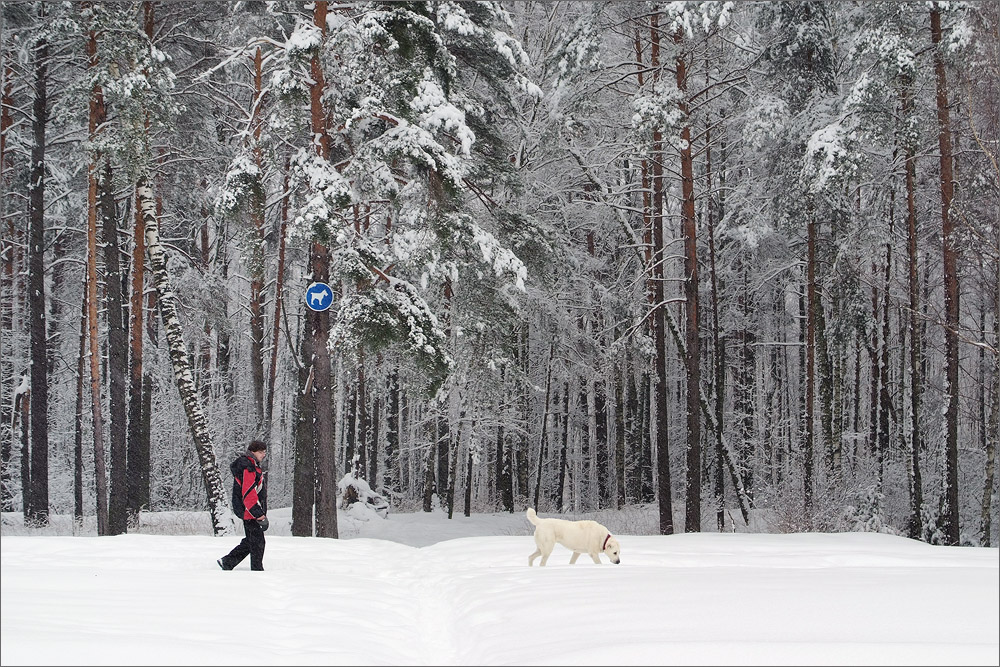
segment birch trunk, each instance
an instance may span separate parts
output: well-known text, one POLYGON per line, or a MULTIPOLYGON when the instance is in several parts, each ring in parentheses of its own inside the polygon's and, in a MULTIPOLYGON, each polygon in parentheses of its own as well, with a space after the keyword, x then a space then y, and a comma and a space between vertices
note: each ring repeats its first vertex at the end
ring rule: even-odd
POLYGON ((159 236, 158 220, 154 214, 156 205, 151 187, 146 179, 142 178, 137 184, 136 190, 142 211, 148 257, 154 285, 158 295, 158 303, 176 384, 185 412, 198 457, 215 535, 229 534, 235 531, 234 517, 226 502, 226 490, 217 462, 213 444, 187 355, 182 326, 177 310, 176 299, 167 271, 167 258, 159 236))

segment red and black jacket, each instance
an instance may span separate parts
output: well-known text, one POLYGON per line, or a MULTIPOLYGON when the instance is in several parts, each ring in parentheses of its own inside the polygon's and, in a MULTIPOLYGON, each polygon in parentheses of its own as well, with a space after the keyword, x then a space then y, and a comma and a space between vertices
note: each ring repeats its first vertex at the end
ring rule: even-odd
POLYGON ((267 499, 265 477, 261 468, 255 457, 251 453, 246 453, 237 458, 230 466, 234 479, 232 501, 234 514, 244 520, 258 519, 266 514, 266 507, 267 499))

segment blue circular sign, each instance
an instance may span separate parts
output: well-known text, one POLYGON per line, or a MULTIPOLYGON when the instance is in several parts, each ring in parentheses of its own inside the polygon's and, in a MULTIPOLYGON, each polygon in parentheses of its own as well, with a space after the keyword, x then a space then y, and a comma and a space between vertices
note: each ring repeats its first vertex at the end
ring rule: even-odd
POLYGON ((306 304, 309 309, 320 312, 328 310, 331 307, 333 299, 333 290, 327 283, 319 282, 314 282, 307 287, 306 294, 306 304))

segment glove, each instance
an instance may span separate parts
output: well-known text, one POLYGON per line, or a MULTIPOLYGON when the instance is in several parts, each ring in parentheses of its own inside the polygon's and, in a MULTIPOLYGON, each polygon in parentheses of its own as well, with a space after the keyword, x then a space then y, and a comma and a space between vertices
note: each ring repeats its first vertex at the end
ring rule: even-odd
POLYGON ((269 522, 268 517, 264 516, 257 520, 263 532, 267 530, 269 526, 269 522))

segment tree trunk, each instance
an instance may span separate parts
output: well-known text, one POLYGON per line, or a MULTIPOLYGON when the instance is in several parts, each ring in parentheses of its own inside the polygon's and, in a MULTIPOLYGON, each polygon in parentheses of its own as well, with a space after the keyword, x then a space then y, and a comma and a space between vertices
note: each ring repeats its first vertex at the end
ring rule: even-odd
POLYGON ((148 442, 142 431, 144 393, 143 342, 145 257, 145 230, 141 208, 136 196, 134 223, 134 244, 131 275, 130 321, 130 385, 126 455, 127 477, 127 510, 130 522, 137 522, 140 511, 149 509, 150 499, 150 454, 148 442))
POLYGON ((958 333, 960 307, 954 227, 950 212, 954 191, 952 164, 951 130, 948 105, 948 90, 945 68, 941 52, 941 20, 938 5, 931 8, 931 30, 934 53, 940 170, 945 323, 945 350, 946 372, 944 393, 947 401, 945 416, 945 504, 943 518, 943 527, 948 545, 957 546, 960 542, 958 472, 959 364, 958 333))
MULTIPOLYGON (((46 345, 47 351, 46 355, 47 377, 54 377, 56 372, 56 360, 62 345, 62 304, 65 300, 63 284, 64 271, 52 271, 47 291, 50 296, 47 300, 48 313, 46 319, 47 324, 46 345)), ((48 261, 57 266, 65 257, 64 243, 60 234, 56 234, 51 244, 51 253, 48 261)))
POLYGON ((358 395, 356 388, 351 388, 349 395, 344 401, 344 406, 343 415, 341 421, 344 432, 344 462, 345 472, 352 472, 356 474, 355 470, 357 457, 356 452, 356 427, 357 423, 356 418, 358 395))
MULTIPOLYGON (((512 443, 511 462, 514 477, 516 481, 515 490, 518 495, 527 498, 529 490, 529 441, 527 428, 522 428, 512 443)), ((524 325, 518 334, 519 338, 516 348, 516 360, 522 370, 522 377, 529 377, 529 353, 528 345, 529 325, 524 325)), ((526 386, 522 382, 517 393, 517 399, 520 403, 521 414, 529 415, 530 396, 526 386)))
MULTIPOLYGON (((730 473, 730 478, 733 484, 740 505, 741 513, 745 522, 749 525, 749 512, 752 502, 736 466, 734 458, 723 434, 722 443, 722 450, 726 466, 730 473)), ((686 356, 685 342, 681 337, 676 323, 669 309, 663 309, 664 318, 682 358, 686 356)), ((699 386, 699 405, 702 416, 706 421, 710 430, 714 432, 721 428, 716 423, 706 395, 699 386)))
MULTIPOLYGON (((217 334, 216 349, 216 359, 222 392, 227 406, 233 406, 235 395, 235 388, 231 368, 232 352, 231 337, 226 327, 219 327, 217 334)), ((218 249, 215 260, 219 268, 220 275, 224 282, 228 278, 229 259, 227 251, 228 235, 224 230, 223 226, 217 239, 218 249)), ((229 300, 225 290, 220 297, 220 311, 227 320, 229 300)), ((210 323, 206 322, 206 339, 209 335, 210 323)), ((156 218, 160 218, 159 213, 156 218)))
MULTIPOLYGON (((27 373, 23 377, 20 384, 14 393, 14 416, 20 420, 20 431, 19 435, 20 449, 22 504, 22 512, 24 524, 30 526, 29 509, 31 505, 31 483, 30 428, 30 405, 31 393, 27 373)), ((11 426, 16 430, 16 423, 11 426)))
POLYGON ((556 341, 553 337, 550 347, 549 356, 547 365, 546 384, 543 413, 539 443, 539 452, 535 486, 533 500, 533 507, 538 508, 542 478, 542 471, 544 463, 544 456, 547 445, 547 429, 549 418, 549 407, 551 392, 551 383, 555 346, 556 341))
POLYGON ((815 267, 816 263, 816 222, 813 208, 810 204, 807 222, 807 318, 807 331, 805 345, 805 384, 803 461, 804 483, 804 510, 807 518, 812 514, 813 502, 814 405, 815 401, 815 340, 817 303, 815 267))
MULTIPOLYGON (((686 369, 686 468, 687 478, 685 512, 685 532, 701 532, 701 432, 699 402, 700 384, 699 287, 693 163, 690 122, 686 121, 681 132, 680 166, 682 185, 682 201, 681 208, 685 258, 684 266, 685 282, 685 338, 687 354, 684 358, 686 369)), ((675 58, 677 87, 682 96, 678 104, 679 111, 686 120, 689 116, 687 96, 687 61, 682 53, 675 58)), ((683 42, 683 31, 679 29, 674 35, 675 44, 679 49, 683 42)))
POLYGON ((81 303, 81 317, 77 369, 76 396, 76 406, 74 424, 74 521, 81 524, 84 516, 83 495, 83 430, 84 376, 86 372, 86 363, 88 312, 87 296, 89 286, 88 281, 84 279, 81 303))
POLYGON ((653 457, 652 448, 653 442, 652 433, 653 429, 652 418, 652 403, 654 399, 653 374, 643 373, 641 377, 640 406, 641 422, 639 460, 639 497, 641 503, 652 503, 655 499, 655 492, 653 486, 653 457))
POLYGON ((506 445, 504 430, 504 423, 506 415, 505 402, 508 395, 506 381, 506 366, 501 366, 499 386, 501 390, 499 399, 497 403, 497 425, 495 473, 497 478, 498 495, 500 499, 503 510, 512 513, 514 509, 514 473, 511 453, 506 445))
POLYGON ((431 512, 433 508, 433 498, 437 490, 436 485, 435 473, 437 454, 437 438, 438 420, 434 419, 427 423, 427 428, 430 429, 432 435, 431 442, 427 449, 424 459, 423 494, 423 503, 422 508, 424 512, 431 512))
MULTIPOLYGON (((316 479, 317 483, 316 504, 316 531, 318 537, 338 538, 337 513, 337 469, 332 402, 331 360, 328 345, 330 326, 329 311, 312 312, 310 316, 314 362, 315 418, 316 424, 316 479)), ((330 140, 326 126, 326 115, 321 98, 326 86, 318 54, 312 57, 310 65, 313 82, 310 86, 311 123, 313 134, 317 139, 316 152, 322 159, 328 160, 330 156, 330 140)), ((317 282, 329 282, 329 250, 324 244, 314 240, 311 245, 312 279, 317 282)), ((314 23, 324 37, 326 33, 327 2, 318 0, 314 4, 314 23)))
MULTIPOLYGON (((267 435, 264 420, 264 345, 263 294, 266 263, 265 258, 265 220, 264 209, 265 205, 264 184, 262 175, 259 189, 255 189, 250 202, 251 227, 250 232, 248 266, 250 281, 249 311, 250 317, 250 365, 253 396, 253 408, 258 430, 262 435, 267 435)), ((253 60, 253 71, 254 91, 252 103, 251 122, 253 142, 251 150, 258 173, 263 174, 262 150, 260 144, 262 124, 261 118, 262 90, 261 84, 262 70, 262 51, 258 45, 253 60)))
MULTIPOLYGON (((627 485, 625 490, 626 502, 629 497, 638 502, 648 502, 646 484, 646 455, 650 438, 648 419, 648 400, 640 408, 639 394, 645 395, 648 385, 646 373, 641 375, 642 389, 637 391, 635 371, 630 369, 626 378, 625 399, 625 420, 628 425, 625 449, 633 464, 624 468, 627 485)), ((643 257, 646 276, 645 293, 650 312, 648 324, 650 335, 655 340, 656 328, 654 311, 656 306, 655 298, 656 288, 653 255, 653 240, 652 187, 649 160, 643 159, 640 163, 643 224, 643 257)), ((637 67, 636 73, 639 90, 644 86, 643 50, 640 27, 636 26, 634 37, 634 48, 637 67)), ((648 488, 651 496, 651 478, 648 488)))
POLYGON ((817 289, 815 307, 815 338, 814 342, 816 359, 817 380, 819 391, 820 423, 823 440, 823 450, 828 469, 832 471, 835 479, 839 473, 839 467, 836 463, 839 459, 839 441, 835 440, 833 420, 834 408, 834 377, 827 333, 825 311, 821 291, 817 289))
POLYGON ((614 388, 614 412, 615 434, 614 456, 615 500, 613 505, 614 509, 621 510, 626 502, 626 475, 625 454, 626 450, 625 433, 625 404, 624 389, 622 383, 622 372, 616 372, 614 388))
MULTIPOLYGON (((907 526, 907 535, 916 540, 922 535, 922 488, 920 454, 922 437, 920 427, 920 344, 918 321, 919 313, 919 287, 917 249, 916 182, 916 164, 915 149, 911 141, 906 141, 905 180, 907 212, 908 285, 909 307, 908 327, 910 386, 910 418, 909 441, 910 454, 909 487, 910 510, 907 526)), ((913 112, 913 95, 910 81, 905 81, 901 93, 904 120, 910 118, 913 112)))
POLYGON ((389 374, 387 379, 386 418, 385 416, 386 428, 383 473, 383 487, 388 490, 390 496, 394 497, 402 491, 401 481, 399 471, 400 444, 399 395, 399 383, 397 370, 393 369, 389 374))
POLYGON ((878 463, 877 467, 878 479, 880 486, 883 476, 882 453, 879 448, 878 432, 879 412, 879 405, 880 367, 878 361, 879 331, 878 322, 880 308, 879 288, 874 280, 878 268, 872 264, 872 326, 869 347, 869 353, 871 364, 869 398, 869 423, 868 444, 870 453, 875 456, 878 463))
POLYGON ((315 401, 312 382, 313 366, 312 334, 307 326, 303 326, 299 354, 301 361, 298 365, 298 390, 295 401, 293 435, 295 444, 294 457, 292 506, 292 524, 291 531, 293 536, 306 537, 313 536, 315 494, 316 487, 315 472, 315 401))
MULTIPOLYGON (((755 333, 751 326, 752 313, 750 281, 746 258, 741 256, 737 261, 737 271, 740 277, 741 284, 738 291, 737 304, 742 322, 737 333, 736 350, 737 366, 735 374, 735 395, 734 404, 738 441, 735 452, 741 468, 739 475, 742 488, 753 490, 753 472, 752 459, 755 446, 754 419, 756 404, 756 376, 755 333)), ((721 444, 724 440, 722 429, 716 429, 716 442, 721 444)), ((753 491, 747 491, 748 498, 753 491)))
POLYGON ((567 468, 568 438, 570 421, 569 416, 569 381, 564 383, 563 396, 562 427, 562 441, 560 449, 559 464, 559 470, 557 488, 555 495, 557 513, 562 513, 564 509, 564 504, 565 484, 567 468))
MULTIPOLYGON (((364 352, 362 347, 358 349, 358 365, 356 370, 357 388, 356 430, 357 436, 357 466, 353 468, 354 476, 367 480, 370 433, 370 424, 364 363, 364 352)), ((444 455, 445 460, 442 471, 441 457, 439 453, 439 479, 447 480, 448 459, 447 434, 447 421, 444 421, 444 455)), ((375 480, 369 480, 372 485, 375 480)))
POLYGON ((370 425, 368 465, 368 469, 367 478, 372 488, 378 487, 378 476, 380 456, 379 447, 378 447, 380 439, 379 431, 380 427, 381 399, 376 394, 373 399, 372 409, 370 413, 370 425))
POLYGON ((47 72, 49 49, 47 41, 43 38, 36 43, 34 50, 34 63, 35 71, 32 128, 33 139, 29 180, 29 239, 28 262, 28 293, 31 366, 30 431, 31 436, 30 483, 29 504, 25 507, 25 521, 35 525, 48 525, 49 503, 48 480, 48 392, 46 316, 44 243, 45 221, 44 216, 46 128, 47 116, 47 72))
POLYGON ((592 383, 588 377, 580 377, 578 398, 578 410, 582 412, 580 422, 580 457, 574 457, 574 469, 579 472, 575 477, 576 483, 575 488, 571 487, 573 493, 575 509, 579 511, 579 498, 589 499, 591 495, 591 477, 589 472, 592 467, 592 420, 591 389, 592 383))
POLYGON ((606 508, 612 506, 611 499, 611 474, 609 456, 608 429, 607 425, 606 386, 602 380, 594 380, 594 403, 595 437, 593 447, 595 451, 597 480, 598 484, 598 508, 606 508))
POLYGON ((167 260, 159 235, 158 221, 154 214, 156 204, 148 181, 143 176, 135 186, 144 219, 148 257, 154 284, 158 294, 158 304, 167 341, 176 384, 185 412, 198 457, 215 535, 231 533, 234 529, 233 516, 226 502, 226 492, 217 463, 213 444, 205 416, 194 381, 183 337, 183 329, 177 312, 176 297, 167 272, 167 260))
POLYGON ((890 383, 889 362, 890 304, 892 250, 892 239, 894 235, 894 219, 895 197, 893 188, 890 192, 890 202, 888 238, 885 249, 885 264, 883 276, 882 323, 882 344, 879 353, 879 376, 881 380, 879 396, 880 411, 879 424, 879 449, 884 455, 889 452, 890 436, 890 400, 889 387, 890 383))
POLYGON ((472 483, 473 485, 473 467, 474 461, 472 451, 470 446, 467 453, 466 470, 464 501, 464 516, 471 517, 472 483))
MULTIPOLYGON (((13 350, 15 295, 20 291, 15 288, 15 273, 20 271, 15 268, 16 247, 15 238, 17 234, 14 216, 6 216, 8 196, 0 197, 0 224, 4 224, 4 233, 0 239, 0 257, 2 261, 2 271, 0 275, 0 511, 11 512, 15 510, 15 496, 13 490, 12 460, 14 447, 17 437, 14 427, 16 416, 13 410, 14 397, 12 391, 15 384, 15 371, 13 350)), ((5 51, 0 57, 3 61, 3 81, 0 93, 0 188, 6 193, 10 191, 11 180, 10 173, 14 162, 7 147, 7 137, 13 122, 10 110, 13 106, 13 70, 9 63, 9 57, 5 51)))
POLYGON ((991 546, 991 535, 992 531, 991 516, 991 504, 995 480, 996 458, 997 443, 1000 438, 1000 366, 994 362, 994 376, 991 392, 992 396, 990 414, 987 422, 983 423, 983 429, 987 431, 985 447, 985 464, 980 525, 982 537, 981 546, 987 547, 991 546))
MULTIPOLYGON (((715 433, 715 465, 713 471, 713 493, 716 512, 716 523, 719 533, 724 532, 725 524, 725 495, 722 441, 726 393, 725 384, 725 337, 720 326, 718 301, 719 281, 716 264, 715 213, 713 186, 711 127, 705 130, 706 182, 708 197, 706 204, 706 215, 708 220, 710 281, 712 321, 713 384, 715 391, 715 419, 717 426, 715 433)), ((708 71, 708 64, 706 59, 706 71, 708 71)))
MULTIPOLYGON (((196 382, 200 391, 201 398, 206 404, 210 401, 212 394, 212 349, 213 327, 212 319, 207 317, 204 320, 203 334, 199 346, 199 353, 195 373, 196 382)), ((199 233, 200 249, 200 269, 206 277, 211 270, 211 251, 209 225, 211 219, 208 207, 204 202, 200 208, 201 223, 199 233)), ((207 183, 203 178, 202 187, 207 188, 207 183)))
POLYGON ((108 336, 108 361, 110 400, 109 405, 110 426, 109 430, 111 470, 108 535, 126 534, 128 525, 127 506, 127 453, 126 449, 127 415, 126 375, 128 368, 128 339, 124 314, 122 274, 120 264, 121 251, 118 238, 118 224, 113 189, 111 163, 105 161, 104 176, 99 185, 104 249, 106 317, 108 336))
MULTIPOLYGON (((667 367, 664 324, 664 267, 665 257, 664 220, 664 192, 663 161, 664 155, 661 132, 653 131, 653 209, 652 213, 653 235, 653 257, 654 305, 650 315, 653 320, 655 359, 654 363, 656 375, 655 389, 657 491, 659 527, 660 534, 673 534, 672 497, 668 436, 667 393, 667 367)), ((659 79, 659 57, 660 45, 659 12, 651 14, 651 65, 655 80, 659 79)))
POLYGON ((271 338, 271 351, 268 374, 265 420, 265 436, 270 439, 273 422, 273 412, 276 376, 277 361, 279 350, 280 322, 284 305, 283 300, 283 293, 285 266, 286 240, 290 192, 289 183, 289 165, 286 160, 281 211, 281 221, 279 231, 279 244, 271 338))
MULTIPOLYGON (((457 470, 457 466, 461 444, 462 417, 458 422, 458 426, 454 441, 449 448, 448 482, 447 489, 447 498, 448 518, 453 519, 457 470)), ((457 391, 456 387, 453 391, 457 391)))
MULTIPOLYGON (((981 537, 981 545, 985 547, 991 546, 991 505, 995 478, 996 456, 997 445, 1000 440, 1000 357, 995 355, 993 361, 993 379, 991 391, 991 406, 988 421, 984 419, 982 427, 985 432, 985 452, 986 460, 980 518, 981 537)), ((994 331, 994 342, 1000 345, 1000 264, 996 264, 995 269, 995 283, 998 287, 993 315, 994 331)))
MULTIPOLYGON (((624 407, 625 435, 625 450, 628 463, 625 472, 626 487, 625 492, 625 502, 641 503, 646 501, 643 496, 641 464, 642 460, 643 442, 642 434, 649 429, 643 429, 644 416, 640 404, 640 394, 645 393, 639 391, 636 384, 635 369, 626 367, 624 407)), ((643 375, 643 383, 645 386, 645 375, 643 375)))
MULTIPOLYGON (((132 267, 130 272, 131 288, 129 300, 129 395, 127 413, 126 452, 126 503, 127 519, 130 525, 137 524, 140 511, 150 509, 150 480, 149 415, 144 414, 145 406, 149 398, 146 394, 151 388, 151 378, 144 372, 143 361, 144 346, 143 333, 145 316, 144 305, 145 275, 145 231, 141 206, 136 193, 134 207, 132 267)), ((154 35, 155 6, 153 2, 143 2, 143 31, 151 41, 154 35)), ((156 214, 159 218, 161 206, 158 201, 156 214)), ((149 121, 147 117, 145 130, 149 133, 149 121)))
MULTIPOLYGON (((337 514, 337 466, 334 433, 334 420, 332 398, 332 381, 330 351, 327 344, 329 339, 329 310, 310 314, 312 336, 315 403, 316 445, 316 533, 318 537, 338 538, 337 514)), ((329 282, 329 250, 320 243, 312 243, 313 279, 319 282, 329 282)))

